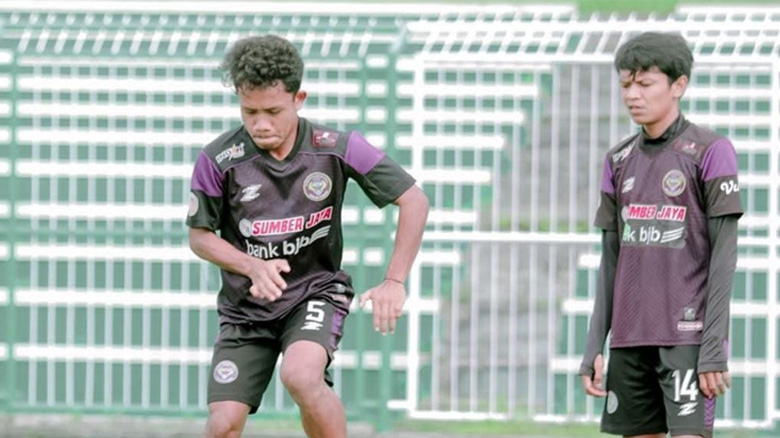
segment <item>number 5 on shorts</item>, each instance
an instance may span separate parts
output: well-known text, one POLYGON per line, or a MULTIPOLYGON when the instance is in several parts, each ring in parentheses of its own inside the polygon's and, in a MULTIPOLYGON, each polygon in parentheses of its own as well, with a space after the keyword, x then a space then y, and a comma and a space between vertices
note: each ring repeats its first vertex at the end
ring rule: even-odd
POLYGON ((301 329, 302 330, 308 330, 317 331, 322 328, 325 316, 325 312, 322 308, 326 303, 322 301, 309 301, 307 305, 307 314, 305 318, 306 321, 301 329))

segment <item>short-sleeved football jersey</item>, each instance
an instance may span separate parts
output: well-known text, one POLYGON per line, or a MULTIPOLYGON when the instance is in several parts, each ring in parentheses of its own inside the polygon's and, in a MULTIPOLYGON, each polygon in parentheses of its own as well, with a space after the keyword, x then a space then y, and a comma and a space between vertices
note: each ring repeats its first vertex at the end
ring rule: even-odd
POLYGON ((243 126, 225 133, 204 148, 197 158, 193 172, 187 226, 220 231, 222 238, 244 253, 263 259, 286 259, 292 271, 282 275, 288 286, 274 303, 252 297, 249 291, 251 279, 222 269, 222 287, 218 296, 218 310, 221 321, 235 323, 272 320, 283 316, 304 300, 325 294, 346 310, 353 295, 350 276, 341 269, 342 249, 341 210, 348 178, 354 179, 376 206, 382 207, 396 199, 414 184, 414 179, 381 150, 373 147, 357 132, 341 132, 321 126, 300 118, 294 147, 288 157, 280 161, 255 145, 243 126))
POLYGON ((619 233, 620 245, 614 288, 611 328, 613 348, 646 345, 697 345, 701 343, 705 315, 710 249, 707 218, 742 214, 737 175, 736 153, 730 140, 689 122, 681 116, 660 139, 649 140, 641 133, 630 137, 608 152, 604 166, 601 203, 597 212, 595 226, 619 233))

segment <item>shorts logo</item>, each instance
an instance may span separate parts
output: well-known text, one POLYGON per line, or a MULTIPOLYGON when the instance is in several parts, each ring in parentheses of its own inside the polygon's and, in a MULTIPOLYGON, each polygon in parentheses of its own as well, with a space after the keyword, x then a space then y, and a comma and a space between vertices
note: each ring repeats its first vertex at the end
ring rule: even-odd
POLYGON ((678 196, 683 193, 686 187, 686 179, 684 174, 680 171, 675 169, 668 172, 665 175, 662 182, 662 190, 667 196, 674 197, 678 196))
POLYGON ((190 192, 189 201, 188 216, 192 217, 196 215, 199 209, 199 201, 195 193, 190 192))
POLYGON ((739 185, 733 180, 729 180, 729 181, 721 183, 720 188, 720 190, 726 194, 726 195, 730 195, 732 193, 739 192, 739 185))
POLYGON ((632 190, 634 186, 635 178, 636 177, 632 177, 625 180, 622 187, 621 193, 626 193, 632 190))
POLYGON ((314 172, 306 177, 303 184, 303 190, 306 197, 313 201, 321 201, 325 199, 330 195, 332 187, 332 181, 326 174, 319 172, 314 172))
POLYGON ((248 186, 241 190, 244 195, 240 198, 240 202, 248 202, 253 200, 259 197, 259 191, 261 187, 261 184, 252 185, 248 186))
POLYGON ((218 165, 223 161, 228 160, 232 160, 238 158, 243 157, 245 153, 244 146, 243 142, 237 145, 235 144, 216 155, 215 159, 218 165))
POLYGON ((607 403, 607 410, 608 414, 612 414, 616 412, 619 406, 619 401, 617 396, 615 392, 614 391, 610 391, 608 392, 607 403))
POLYGON ((222 384, 228 384, 233 382, 237 379, 239 372, 237 365, 233 361, 229 360, 223 360, 216 365, 213 372, 213 377, 216 382, 222 384))

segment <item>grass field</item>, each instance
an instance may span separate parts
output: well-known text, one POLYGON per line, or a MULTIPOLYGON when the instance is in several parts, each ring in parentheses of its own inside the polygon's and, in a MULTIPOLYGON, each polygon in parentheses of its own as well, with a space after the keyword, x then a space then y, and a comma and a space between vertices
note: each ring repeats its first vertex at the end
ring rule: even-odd
MULTIPOLYGON (((115 416, 24 415, 20 416, 0 415, 0 438, 179 438, 201 436, 205 422, 205 412, 203 417, 189 418, 162 418, 115 416)), ((395 424, 391 432, 376 432, 369 424, 353 422, 349 424, 349 437, 354 438, 487 438, 602 438, 612 436, 599 433, 597 424, 546 424, 520 420, 505 422, 492 421, 462 422, 424 421, 402 420, 395 424)), ((244 430, 243 438, 306 438, 297 418, 268 420, 261 417, 252 417, 244 430)), ((722 430, 715 433, 716 438, 759 438, 780 437, 780 431, 722 430)))

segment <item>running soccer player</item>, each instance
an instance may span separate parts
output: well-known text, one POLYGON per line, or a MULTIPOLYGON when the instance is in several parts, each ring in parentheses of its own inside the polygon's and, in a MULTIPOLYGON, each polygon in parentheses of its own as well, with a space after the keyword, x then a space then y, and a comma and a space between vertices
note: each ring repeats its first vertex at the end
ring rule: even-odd
POLYGON ((587 395, 607 397, 600 430, 624 436, 661 437, 669 432, 676 437, 712 437, 716 397, 731 385, 727 365, 730 292, 737 259, 737 222, 743 212, 740 201, 735 149, 728 139, 687 121, 677 108, 689 82, 693 56, 685 40, 679 35, 647 32, 631 39, 618 49, 614 64, 619 76, 623 101, 641 131, 616 145, 606 154, 601 191, 601 201, 594 224, 603 230, 600 275, 584 358, 579 371, 587 395), (602 347, 611 329, 609 365, 604 389, 602 347))
POLYGON ((341 269, 343 242, 341 228, 342 206, 348 178, 353 178, 378 208, 394 202, 400 209, 395 244, 383 282, 360 296, 360 306, 371 300, 374 328, 384 334, 394 331, 406 297, 404 283, 420 246, 428 210, 428 200, 407 172, 356 132, 342 132, 308 121, 297 114, 308 94, 300 89, 304 63, 292 43, 279 37, 268 35, 238 40, 227 53, 221 66, 237 92, 243 125, 224 133, 205 147, 196 160, 192 179, 188 219, 190 246, 195 254, 221 268, 222 286, 218 295, 219 333, 214 348, 208 392, 209 414, 206 437, 240 437, 248 415, 257 411, 281 352, 280 379, 300 409, 303 428, 310 438, 343 438, 347 436, 344 408, 333 390, 327 369, 338 346, 354 292, 349 275, 341 269))

